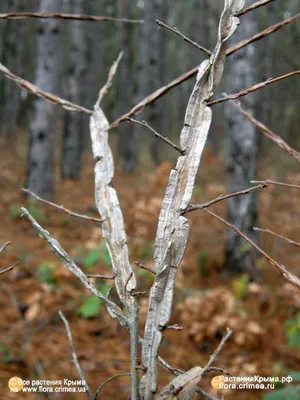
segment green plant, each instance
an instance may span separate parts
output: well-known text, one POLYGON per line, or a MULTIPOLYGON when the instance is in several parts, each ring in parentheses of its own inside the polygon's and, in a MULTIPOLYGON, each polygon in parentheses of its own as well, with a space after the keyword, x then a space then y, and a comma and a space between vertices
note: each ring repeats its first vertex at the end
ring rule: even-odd
POLYGON ((38 278, 41 283, 45 283, 50 286, 55 286, 57 282, 56 279, 55 275, 55 271, 57 267, 57 264, 53 262, 48 262, 42 264, 38 266, 38 278))
POLYGON ((241 300, 246 296, 248 288, 248 282, 249 278, 247 274, 244 274, 242 275, 234 280, 233 279, 232 285, 232 289, 237 300, 241 300))
POLYGON ((90 250, 86 255, 83 262, 84 266, 88 269, 91 269, 93 266, 97 264, 99 260, 102 260, 107 266, 111 265, 111 262, 109 253, 105 244, 103 242, 98 248, 90 250))
POLYGON ((92 318, 94 317, 100 312, 103 302, 101 299, 95 296, 92 296, 85 299, 80 307, 77 312, 78 315, 84 318, 92 318))
POLYGON ((6 364, 10 362, 11 361, 13 357, 11 352, 4 344, 0 344, 0 361, 2 364, 6 364))
MULTIPOLYGON (((39 222, 47 222, 48 219, 42 210, 36 206, 28 206, 27 209, 31 216, 39 222)), ((10 205, 8 211, 10 218, 14 219, 19 218, 21 217, 22 213, 21 207, 17 205, 10 205)))
POLYGON ((207 252, 203 250, 203 251, 200 252, 199 257, 199 261, 198 266, 199 264, 199 270, 201 277, 205 277, 208 276, 207 261, 208 263, 209 256, 208 252, 207 252))
POLYGON ((297 349, 300 349, 300 313, 296 313, 298 314, 292 319, 286 321, 287 331, 287 344, 297 349))

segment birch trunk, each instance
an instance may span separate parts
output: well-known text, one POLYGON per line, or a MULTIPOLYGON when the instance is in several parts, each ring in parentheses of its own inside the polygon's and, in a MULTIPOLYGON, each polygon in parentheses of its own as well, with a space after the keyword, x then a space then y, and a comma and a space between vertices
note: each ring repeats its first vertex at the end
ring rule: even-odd
MULTIPOLYGON (((227 134, 228 146, 227 150, 228 190, 229 193, 248 187, 251 180, 255 179, 256 171, 256 134, 255 127, 248 121, 244 117, 241 113, 237 113, 235 109, 231 104, 227 104, 226 110, 227 124, 227 134)), ((228 70, 227 80, 228 92, 232 93, 237 92, 256 83, 255 72, 255 66, 256 62, 255 53, 255 44, 251 44, 232 56, 228 70)), ((252 246, 248 246, 241 237, 229 229, 224 270, 224 272, 232 275, 245 272, 254 277, 256 276, 255 264, 256 253, 252 246)), ((244 233, 255 242, 257 242, 257 236, 252 227, 256 225, 257 216, 256 201, 256 194, 254 192, 246 196, 239 196, 230 198, 228 202, 228 221, 244 233)), ((236 41, 252 36, 257 31, 255 17, 255 13, 249 13, 243 17, 243 31, 241 28, 235 36, 236 41)), ((249 95, 245 101, 248 111, 252 114, 254 113, 255 99, 255 95, 249 95)))
MULTIPOLYGON (((36 98, 33 104, 33 109, 30 121, 30 140, 27 170, 27 187, 40 196, 49 200, 53 199, 54 195, 54 150, 55 128, 55 112, 54 106, 46 102, 40 98, 36 98)), ((37 37, 37 59, 35 84, 39 87, 48 92, 57 93, 60 63, 59 57, 60 47, 60 30, 61 22, 53 19, 40 19, 37 37)), ((40 0, 39 12, 60 12, 62 3, 60 0, 40 0)))

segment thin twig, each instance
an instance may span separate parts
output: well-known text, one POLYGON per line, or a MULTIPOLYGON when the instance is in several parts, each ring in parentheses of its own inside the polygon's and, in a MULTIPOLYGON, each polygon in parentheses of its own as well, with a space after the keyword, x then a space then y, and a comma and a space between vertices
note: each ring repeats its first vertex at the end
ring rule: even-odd
POLYGON ((210 367, 207 369, 207 373, 208 372, 214 371, 221 372, 225 375, 228 375, 229 377, 230 374, 227 370, 222 368, 216 367, 210 367))
POLYGON ((29 189, 24 189, 24 187, 21 191, 28 194, 32 196, 37 200, 41 202, 56 208, 60 210, 65 212, 71 216, 74 217, 99 223, 100 225, 102 222, 102 220, 97 218, 91 217, 85 215, 79 214, 68 209, 61 205, 58 205, 49 201, 43 199, 34 193, 29 189))
POLYGON ((22 207, 22 216, 26 216, 40 237, 48 242, 53 252, 61 261, 71 273, 77 277, 87 289, 91 291, 95 296, 100 298, 105 303, 110 315, 114 318, 117 318, 122 326, 125 326, 128 330, 128 323, 121 310, 120 307, 110 300, 92 285, 85 273, 76 265, 72 259, 61 246, 59 242, 50 236, 49 232, 41 227, 35 219, 31 215, 26 208, 22 207))
POLYGON ((0 253, 4 251, 8 245, 9 246, 11 243, 11 241, 6 242, 4 245, 2 245, 0 249, 0 253))
POLYGON ((126 376, 130 376, 132 374, 129 372, 127 373, 122 373, 114 375, 109 378, 102 383, 101 384, 97 389, 95 394, 93 398, 93 400, 97 400, 98 395, 102 388, 108 383, 114 379, 118 377, 126 376))
POLYGON ((255 184, 270 184, 280 186, 287 187, 291 188, 300 189, 300 186, 298 185, 290 184, 279 182, 274 181, 267 179, 268 180, 254 181, 256 180, 250 181, 250 183, 255 184))
POLYGON ((197 387, 196 390, 196 392, 200 394, 210 400, 222 400, 208 393, 201 388, 199 387, 197 387))
MULTIPOLYGON (((168 84, 156 90, 143 99, 128 112, 124 114, 116 120, 109 126, 109 130, 115 128, 125 121, 127 120, 127 118, 138 114, 143 111, 145 107, 151 104, 167 93, 171 89, 190 79, 197 74, 199 68, 199 64, 197 66, 183 74, 173 80, 168 84)), ((286 19, 279 23, 271 26, 260 32, 248 39, 239 42, 235 45, 229 48, 226 52, 227 56, 231 55, 240 49, 273 33, 274 32, 291 23, 298 18, 300 14, 298 14, 288 19, 286 19)))
POLYGON ((12 305, 18 318, 22 325, 21 333, 23 337, 22 347, 25 354, 27 352, 31 359, 33 365, 35 369, 37 376, 44 376, 44 369, 38 358, 36 357, 34 348, 33 347, 32 333, 20 309, 19 302, 15 294, 10 285, 5 285, 5 283, 2 287, 7 293, 10 299, 12 305))
POLYGON ((264 6, 271 2, 276 1, 274 0, 261 0, 259 1, 258 1, 247 8, 246 8, 238 13, 236 16, 239 17, 246 14, 247 13, 255 10, 260 7, 264 6))
POLYGON ((57 104, 61 106, 65 109, 69 111, 74 111, 91 115, 92 111, 83 107, 70 102, 55 95, 51 93, 43 91, 38 87, 30 82, 14 74, 1 63, 0 64, 0 72, 4 74, 5 77, 15 82, 19 86, 24 89, 28 92, 39 97, 43 98, 47 101, 53 104, 57 104))
POLYGON ((146 270, 151 273, 155 275, 156 275, 156 272, 152 269, 146 266, 138 261, 135 261, 135 264, 139 267, 146 270))
POLYGON ((157 137, 172 147, 176 150, 181 154, 183 154, 183 152, 180 148, 180 147, 173 143, 169 138, 165 137, 160 134, 145 121, 139 121, 129 117, 125 119, 128 120, 126 121, 133 123, 143 126, 147 128, 157 137))
POLYGON ((87 277, 92 278, 102 279, 107 280, 113 280, 115 279, 115 275, 107 275, 91 274, 87 274, 87 277))
POLYGON ((198 49, 202 51, 208 55, 209 56, 211 56, 212 52, 200 45, 196 42, 192 40, 183 34, 175 27, 173 28, 168 25, 157 19, 156 20, 156 24, 174 33, 180 37, 185 41, 189 43, 198 49))
POLYGON ((143 20, 133 19, 121 18, 117 18, 102 16, 97 16, 82 14, 55 13, 40 13, 22 12, 14 13, 0 14, 0 19, 27 19, 31 18, 48 19, 61 19, 87 21, 93 21, 104 22, 109 21, 113 22, 132 23, 139 23, 137 24, 143 23, 143 20))
POLYGON ((243 238, 251 245, 261 254, 267 259, 269 263, 281 271, 284 277, 291 283, 300 290, 300 279, 296 276, 287 270, 285 266, 280 264, 273 259, 264 251, 256 244, 237 228, 236 227, 225 220, 218 215, 208 210, 201 210, 213 216, 230 228, 239 235, 243 238))
POLYGON ((299 13, 294 16, 290 18, 284 20, 279 23, 275 24, 256 34, 250 38, 239 42, 227 50, 226 55, 231 55, 242 48, 267 36, 271 34, 285 26, 291 23, 300 17, 300 13, 299 13))
POLYGON ((300 162, 300 153, 294 149, 289 146, 281 137, 277 135, 263 124, 252 116, 252 115, 242 108, 240 102, 231 102, 231 104, 237 108, 245 117, 267 137, 273 141, 275 143, 281 148, 286 151, 292 156, 299 162, 300 162))
POLYGON ((274 232, 269 229, 264 229, 256 227, 253 227, 253 230, 257 231, 262 232, 268 233, 284 240, 288 242, 289 244, 294 245, 298 247, 300 247, 300 243, 290 239, 286 237, 274 232))
POLYGON ((163 328, 166 329, 171 330, 182 331, 183 329, 183 327, 178 325, 179 324, 176 324, 172 325, 168 325, 163 328))
MULTIPOLYGON (((211 365, 215 360, 220 352, 224 346, 226 342, 231 336, 233 331, 229 328, 227 326, 227 331, 226 335, 224 335, 220 343, 217 348, 211 356, 208 362, 201 372, 201 376, 202 376, 207 372, 209 371, 211 365)), ((208 211, 207 211, 207 212, 211 213, 208 211)))
POLYGON ((214 199, 208 202, 200 204, 196 204, 196 205, 191 204, 186 211, 183 212, 183 214, 186 214, 192 211, 203 209, 210 207, 212 205, 229 198, 241 195, 245 195, 253 191, 260 189, 266 188, 268 185, 267 183, 262 183, 258 185, 244 190, 225 195, 221 195, 214 199))
POLYGON ((273 83, 277 82, 295 75, 300 74, 300 70, 297 70, 290 73, 274 78, 270 78, 267 80, 263 82, 254 85, 237 93, 230 95, 226 96, 222 98, 211 101, 207 103, 208 106, 212 106, 226 101, 233 100, 237 99, 243 96, 245 96, 252 92, 256 91, 269 85, 273 83))
POLYGON ((75 349, 72 338, 72 336, 69 324, 63 313, 59 310, 58 313, 65 326, 67 333, 68 339, 71 347, 72 359, 76 369, 82 382, 84 382, 84 386, 88 397, 91 400, 93 400, 93 396, 85 378, 84 374, 79 363, 75 349))
POLYGON ((176 376, 180 376, 179 375, 184 373, 184 371, 173 367, 169 364, 163 359, 159 356, 158 355, 157 362, 158 364, 168 372, 176 376))
POLYGON ((99 93, 98 99, 96 105, 96 107, 100 107, 100 104, 105 95, 109 92, 108 91, 112 84, 113 80, 118 68, 120 62, 123 56, 124 52, 122 50, 110 68, 107 81, 105 84, 101 89, 99 93))
POLYGON ((127 286, 129 282, 132 278, 133 276, 133 272, 130 272, 130 273, 125 284, 125 291, 129 290, 127 288, 127 286))
POLYGON ((5 269, 0 271, 0 275, 1 275, 12 270, 13 269, 18 265, 21 263, 18 262, 13 265, 5 269))

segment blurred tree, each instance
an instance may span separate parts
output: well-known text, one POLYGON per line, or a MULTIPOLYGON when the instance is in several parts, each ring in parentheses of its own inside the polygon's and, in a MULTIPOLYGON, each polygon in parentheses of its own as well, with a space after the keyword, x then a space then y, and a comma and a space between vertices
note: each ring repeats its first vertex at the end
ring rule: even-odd
MULTIPOLYGON (((76 104, 82 105, 84 101, 84 95, 87 89, 85 84, 86 76, 88 72, 88 52, 87 37, 84 30, 87 22, 81 21, 71 21, 71 39, 70 48, 71 46, 69 65, 67 71, 65 92, 66 90, 65 98, 76 104)), ((83 139, 85 134, 88 134, 88 127, 86 119, 80 113, 64 111, 64 125, 61 164, 61 173, 62 179, 79 179, 80 175, 81 159, 84 143, 83 139)), ((85 5, 87 4, 86 0, 71 0, 69 7, 69 12, 76 14, 83 14, 86 12, 85 5)))
MULTIPOLYGON (((231 104, 227 104, 226 111, 227 122, 226 126, 228 146, 227 151, 228 192, 234 192, 240 190, 249 186, 250 180, 255 179, 256 169, 256 132, 254 126, 248 121, 231 104)), ((256 82, 256 78, 255 74, 256 70, 255 45, 251 44, 233 55, 229 61, 229 65, 227 75, 227 81, 228 91, 231 93, 237 92, 252 85, 256 82)), ((252 247, 233 231, 231 229, 228 233, 224 271, 232 275, 245 272, 254 277, 256 276, 255 262, 256 254, 252 247)), ((231 197, 228 201, 228 221, 244 233, 255 242, 257 241, 256 233, 251 229, 256 223, 257 216, 256 203, 256 196, 254 192, 246 196, 231 197)), ((243 23, 236 33, 234 38, 238 41, 251 36, 257 31, 257 26, 254 13, 248 13, 243 17, 243 23)), ((249 94, 243 104, 247 106, 248 111, 253 113, 255 96, 249 94)))
MULTIPOLYGON (((20 37, 25 37, 22 33, 24 29, 24 21, 6 21, 2 29, 2 34, 3 40, 1 44, 1 58, 3 63, 9 67, 14 73, 19 74, 21 73, 21 55, 22 53, 20 37)), ((3 109, 1 113, 2 125, 5 129, 2 130, 2 133, 9 137, 16 135, 17 118, 20 104, 20 88, 12 82, 2 78, 1 81, 1 85, 2 99, 10 99, 10 101, 5 101, 3 105, 2 104, 3 109)), ((7 12, 20 12, 24 11, 24 2, 20 0, 9 0, 5 2, 7 12)))
MULTIPOLYGON (((133 34, 134 26, 131 24, 119 24, 119 50, 124 52, 123 57, 118 70, 118 85, 117 102, 118 116, 124 114, 133 104, 134 80, 133 82, 134 72, 134 47, 133 34)), ((131 136, 133 126, 129 124, 123 124, 121 128, 118 131, 118 153, 121 158, 126 158, 128 138, 131 136)), ((130 0, 118 0, 118 15, 123 18, 130 18, 132 15, 128 13, 132 10, 129 6, 130 0)))
MULTIPOLYGON (((137 77, 136 102, 140 101, 148 94, 162 86, 164 81, 164 74, 165 56, 166 50, 163 30, 158 28, 155 23, 155 19, 166 20, 167 10, 167 0, 145 0, 143 8, 142 18, 144 21, 140 28, 140 35, 138 43, 138 56, 137 69, 136 73, 137 77)), ((134 170, 137 164, 140 145, 140 127, 133 125, 124 150, 124 171, 130 173, 134 170)), ((148 107, 145 111, 144 118, 153 128, 161 132, 163 131, 163 124, 164 110, 159 102, 155 102, 148 107)), ((150 150, 153 161, 157 164, 159 160, 158 143, 156 138, 151 138, 150 150)))
MULTIPOLYGON (((32 114, 30 120, 30 139, 27 170, 27 187, 37 194, 49 200, 53 198, 54 194, 54 153, 55 121, 54 106, 37 97, 34 101, 32 114)), ((61 22, 54 19, 41 19, 39 22, 39 27, 36 38, 37 52, 35 84, 44 90, 53 93, 58 93, 58 86, 60 67, 60 36, 61 22)), ((40 0, 39 9, 40 12, 60 12, 62 4, 61 0, 40 0)))

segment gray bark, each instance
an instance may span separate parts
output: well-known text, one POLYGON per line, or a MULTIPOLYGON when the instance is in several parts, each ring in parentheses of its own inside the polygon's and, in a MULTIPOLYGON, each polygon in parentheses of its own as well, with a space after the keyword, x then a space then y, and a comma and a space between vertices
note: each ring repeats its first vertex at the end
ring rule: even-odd
MULTIPOLYGON (((226 109, 227 127, 226 125, 228 145, 227 152, 228 192, 233 192, 248 187, 251 180, 255 179, 256 169, 256 134, 255 127, 248 121, 228 102, 226 109)), ((229 230, 224 268, 224 272, 233 275, 245 272, 254 278, 257 273, 255 267, 256 252, 252 247, 247 245, 243 239, 233 231, 229 230)), ((236 53, 230 60, 227 77, 228 92, 232 93, 237 92, 252 85, 256 82, 255 75, 255 45, 252 44, 236 53)), ((256 223, 257 218, 256 199, 256 194, 254 192, 246 196, 239 196, 228 199, 228 221, 235 226, 249 237, 255 242, 257 242, 257 236, 252 228, 256 223)), ((243 16, 243 29, 239 29, 235 38, 238 41, 251 36, 257 31, 254 12, 243 16)), ((244 104, 249 112, 254 113, 255 96, 249 94, 244 104)))
MULTIPOLYGON (((1 53, 3 63, 9 67, 15 74, 20 74, 21 66, 21 44, 20 37, 22 37, 22 31, 24 27, 24 21, 7 21, 4 28, 3 37, 4 38, 1 53)), ((20 88, 13 83, 7 80, 2 80, 2 98, 9 100, 4 103, 4 108, 1 114, 2 118, 2 126, 5 126, 4 132, 6 136, 11 137, 16 135, 17 118, 20 104, 20 88)), ((7 4, 7 11, 18 12, 24 11, 21 0, 9 0, 7 4)))
MULTIPOLYGON (((55 128, 55 119, 54 106, 44 101, 43 99, 37 98, 33 104, 33 109, 30 121, 30 142, 28 158, 27 187, 40 196, 51 201, 54 195, 54 150, 55 128)), ((39 21, 39 26, 37 34, 37 59, 35 84, 46 91, 57 94, 60 62, 59 60, 60 46, 60 31, 61 23, 57 20, 45 19, 39 21)), ((59 0, 40 0, 39 12, 60 12, 60 8, 63 3, 59 0)))
MULTIPOLYGON (((83 140, 84 136, 88 134, 88 130, 87 119, 79 113, 71 113, 66 111, 64 117, 64 126, 62 150, 61 171, 61 175, 63 179, 79 179, 80 175, 81 159, 84 144, 83 140)), ((86 22, 82 21, 72 21, 71 30, 71 52, 67 78, 66 97, 70 101, 76 104, 83 104, 85 81, 88 68, 87 61, 87 45, 85 31, 86 22)), ((71 3, 71 12, 75 14, 83 14, 85 11, 85 0, 73 0, 71 3)))
MULTIPOLYGON (((163 37, 165 32, 158 28, 155 23, 155 19, 165 20, 166 16, 166 0, 145 0, 143 16, 144 22, 141 28, 141 36, 139 42, 138 67, 137 74, 137 91, 136 102, 140 101, 149 93, 157 89, 163 85, 164 77, 165 41, 163 37)), ((140 143, 141 128, 134 125, 131 129, 124 155, 124 170, 128 173, 132 172, 137 166, 140 143)), ((160 100, 150 105, 143 116, 152 127, 161 133, 163 129, 163 121, 164 111, 160 100)), ((156 138, 151 138, 150 150, 153 161, 157 164, 159 161, 158 142, 156 138)))

